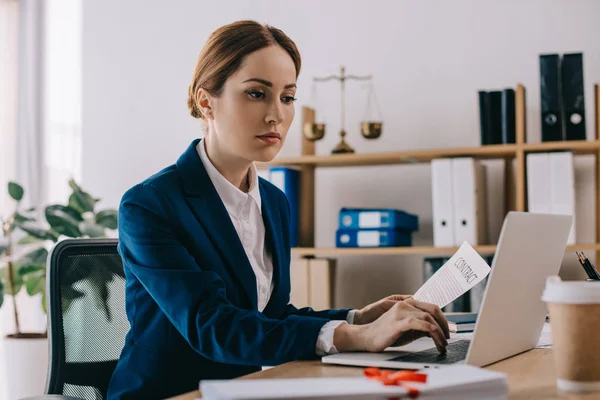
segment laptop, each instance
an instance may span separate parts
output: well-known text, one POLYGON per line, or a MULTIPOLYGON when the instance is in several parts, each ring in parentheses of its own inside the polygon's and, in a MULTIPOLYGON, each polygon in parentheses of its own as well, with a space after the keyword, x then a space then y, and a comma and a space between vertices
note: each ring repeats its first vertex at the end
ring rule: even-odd
POLYGON ((438 368, 449 364, 462 363, 482 367, 531 349, 537 345, 545 321, 546 307, 541 299, 547 275, 558 275, 566 247, 573 219, 570 215, 539 214, 522 212, 509 212, 504 221, 483 300, 471 340, 455 338, 448 339, 447 354, 439 354, 431 338, 421 338, 403 347, 391 347, 380 353, 346 352, 322 357, 322 363, 361 366, 371 366, 395 369, 411 369, 438 368))

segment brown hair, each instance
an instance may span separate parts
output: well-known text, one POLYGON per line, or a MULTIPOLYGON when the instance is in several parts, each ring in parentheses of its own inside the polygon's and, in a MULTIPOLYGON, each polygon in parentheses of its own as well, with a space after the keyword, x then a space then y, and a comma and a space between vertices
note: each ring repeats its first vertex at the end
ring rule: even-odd
POLYGON ((195 68, 192 82, 188 90, 188 107, 191 115, 196 118, 204 119, 197 100, 197 93, 200 88, 207 90, 210 94, 217 97, 221 95, 226 80, 239 69, 245 56, 253 52, 272 45, 279 45, 289 54, 295 65, 297 78, 300 71, 301 63, 301 57, 295 44, 283 31, 268 25, 263 25, 255 21, 243 20, 226 25, 219 28, 211 34, 200 53, 195 68))

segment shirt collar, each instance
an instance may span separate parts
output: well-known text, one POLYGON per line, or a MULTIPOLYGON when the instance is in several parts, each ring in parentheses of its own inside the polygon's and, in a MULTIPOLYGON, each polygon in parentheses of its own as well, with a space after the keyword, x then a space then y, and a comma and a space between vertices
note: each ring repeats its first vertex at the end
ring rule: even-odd
POLYGON ((199 156, 209 176, 228 212, 235 217, 239 217, 245 203, 251 197, 256 203, 260 212, 262 213, 257 169, 253 162, 248 171, 250 187, 248 193, 244 192, 227 180, 214 166, 208 157, 205 146, 205 140, 200 140, 196 147, 199 156))

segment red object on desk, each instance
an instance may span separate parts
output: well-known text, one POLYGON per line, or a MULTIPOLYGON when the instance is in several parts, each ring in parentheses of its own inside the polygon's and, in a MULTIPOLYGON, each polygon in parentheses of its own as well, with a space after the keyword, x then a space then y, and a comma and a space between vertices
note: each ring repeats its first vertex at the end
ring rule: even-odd
POLYGON ((381 370, 375 367, 370 367, 365 369, 364 370, 364 375, 369 379, 379 381, 386 385, 397 386, 401 386, 408 390, 408 394, 411 398, 419 396, 419 390, 406 384, 406 382, 413 382, 426 383, 428 375, 408 370, 393 371, 391 370, 381 370))

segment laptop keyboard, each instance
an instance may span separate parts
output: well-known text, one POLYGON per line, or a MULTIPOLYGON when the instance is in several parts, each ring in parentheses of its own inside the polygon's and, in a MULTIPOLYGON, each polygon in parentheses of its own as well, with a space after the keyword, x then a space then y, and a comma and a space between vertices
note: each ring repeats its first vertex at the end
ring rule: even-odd
POLYGON ((467 352, 470 344, 470 340, 459 340, 449 344, 446 347, 447 352, 441 355, 435 347, 431 349, 413 353, 407 353, 397 357, 387 360, 388 361, 416 362, 423 363, 450 364, 458 362, 466 359, 467 352))

